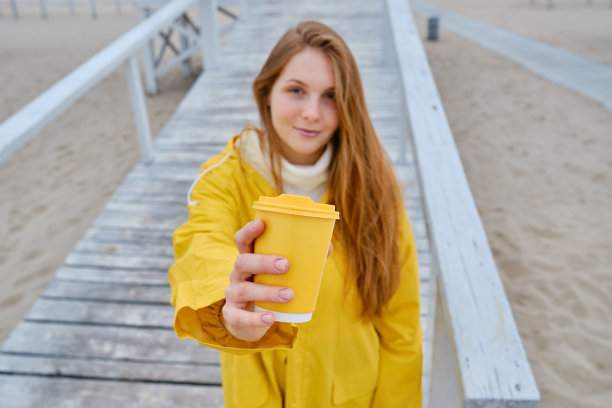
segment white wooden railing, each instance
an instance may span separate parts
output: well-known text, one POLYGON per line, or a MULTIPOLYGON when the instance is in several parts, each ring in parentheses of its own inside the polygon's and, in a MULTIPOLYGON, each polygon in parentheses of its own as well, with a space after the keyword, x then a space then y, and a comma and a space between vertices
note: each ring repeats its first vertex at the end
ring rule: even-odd
POLYGON ((54 85, 0 125, 0 164, 4 161, 98 83, 123 63, 126 71, 129 93, 142 155, 145 162, 151 162, 153 157, 151 132, 146 107, 144 94, 137 64, 137 53, 164 27, 182 15, 189 7, 198 6, 200 18, 199 38, 202 49, 203 67, 205 55, 206 64, 205 68, 210 71, 217 69, 219 62, 219 33, 217 21, 217 0, 174 0, 116 40, 54 85))
POLYGON ((416 158, 432 250, 432 276, 437 282, 434 286, 434 307, 433 320, 429 326, 433 331, 432 359, 425 363, 430 367, 429 390, 425 392, 429 399, 428 407, 435 408, 474 407, 510 407, 533 408, 539 405, 539 393, 490 249, 486 234, 473 199, 447 119, 407 0, 385 0, 387 26, 385 62, 397 64, 402 79, 407 127, 416 158))

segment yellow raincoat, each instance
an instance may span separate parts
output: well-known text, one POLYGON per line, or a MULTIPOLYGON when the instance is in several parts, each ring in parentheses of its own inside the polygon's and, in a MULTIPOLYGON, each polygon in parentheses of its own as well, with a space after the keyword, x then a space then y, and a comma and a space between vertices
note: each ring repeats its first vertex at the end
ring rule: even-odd
POLYGON ((297 324, 275 323, 263 338, 253 343, 234 338, 225 328, 220 319, 225 289, 229 283, 229 275, 238 252, 233 240, 234 233, 255 217, 252 205, 261 196, 277 196, 276 190, 240 156, 234 145, 237 135, 226 147, 222 153, 206 162, 202 168, 210 170, 196 183, 190 199, 198 204, 190 205, 189 220, 175 231, 173 236, 175 261, 169 271, 169 281, 172 289, 171 302, 176 308, 174 326, 178 337, 193 338, 203 345, 220 350, 225 407, 301 407, 305 408, 336 407, 421 407, 421 330, 419 314, 419 284, 415 243, 408 219, 403 215, 400 240, 401 246, 402 277, 401 284, 381 318, 363 322, 358 313, 361 301, 353 281, 345 291, 345 281, 352 278, 347 272, 345 249, 334 233, 332 254, 327 260, 316 308, 310 322, 297 324))

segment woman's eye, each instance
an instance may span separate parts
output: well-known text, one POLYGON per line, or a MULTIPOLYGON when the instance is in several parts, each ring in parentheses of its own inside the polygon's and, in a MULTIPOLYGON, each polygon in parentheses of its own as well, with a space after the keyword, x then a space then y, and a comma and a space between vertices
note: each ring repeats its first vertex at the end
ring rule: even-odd
POLYGON ((328 92, 330 93, 326 93, 325 96, 327 99, 334 100, 335 98, 335 94, 332 92, 328 92))
POLYGON ((290 88, 289 91, 290 93, 301 94, 302 92, 303 91, 299 88, 290 88))

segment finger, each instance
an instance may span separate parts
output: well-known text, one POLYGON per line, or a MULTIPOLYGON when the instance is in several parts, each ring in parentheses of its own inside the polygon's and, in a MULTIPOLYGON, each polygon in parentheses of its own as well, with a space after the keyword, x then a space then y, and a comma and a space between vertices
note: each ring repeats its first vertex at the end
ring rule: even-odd
POLYGON ((237 303, 245 303, 257 301, 280 303, 286 303, 291 301, 295 295, 291 288, 264 285, 246 281, 236 284, 232 284, 227 287, 225 291, 225 297, 228 302, 237 303))
POLYGON ((234 239, 236 246, 240 253, 253 253, 253 241, 264 231, 265 227, 263 220, 257 219, 248 223, 242 228, 235 233, 234 239))
POLYGON ((234 267, 230 275, 230 282, 239 282, 249 280, 253 274, 279 274, 286 273, 289 268, 289 263, 287 259, 273 255, 265 255, 248 253, 238 254, 235 261, 234 267))
POLYGON ((223 308, 223 318, 226 324, 238 329, 244 328, 261 327, 270 326, 275 320, 273 313, 267 312, 252 312, 230 306, 229 304, 225 304, 228 306, 223 308))

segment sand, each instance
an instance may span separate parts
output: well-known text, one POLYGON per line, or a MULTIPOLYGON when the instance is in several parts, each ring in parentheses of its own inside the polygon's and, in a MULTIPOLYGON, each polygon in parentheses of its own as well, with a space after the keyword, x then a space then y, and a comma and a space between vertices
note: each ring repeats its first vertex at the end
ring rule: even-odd
MULTIPOLYGON (((612 198, 612 114, 594 102, 536 76, 513 63, 442 29, 440 42, 425 45, 454 135, 542 396, 542 407, 607 407, 612 398, 612 283, 609 270, 612 260, 612 221, 609 209, 612 198)), ((119 69, 0 167, 0 280, 0 342, 21 318, 140 156, 123 71, 119 69)), ((0 121, 7 117, 137 22, 132 6, 123 6, 123 15, 117 15, 111 2, 95 21, 90 18, 86 7, 77 10, 77 16, 69 16, 64 7, 49 8, 49 18, 41 21, 36 10, 24 11, 19 22, 5 15, 0 21, 0 38, 12 40, 0 42, 1 77, 0 121)), ((583 1, 556 1, 553 10, 545 10, 543 0, 529 7, 529 0, 494 2, 486 0, 431 0, 434 4, 568 50, 612 67, 608 1, 594 0, 590 7, 583 1)), ((194 80, 177 68, 161 79, 161 94, 147 99, 153 133, 158 133, 194 80)))
MULTIPOLYGON (((426 42, 425 46, 439 91, 521 335, 541 393, 543 408, 609 407, 612 397, 612 259, 612 113, 587 98, 542 79, 517 65, 442 28, 439 43, 426 42)), ((527 0, 494 5, 482 0, 455 1, 431 0, 434 4, 505 29, 536 39, 612 66, 612 47, 610 25, 612 14, 607 2, 587 6, 582 2, 555 1, 555 9, 545 10, 542 0, 537 8, 530 7, 527 0), (594 45, 606 37, 608 44, 594 45), (609 25, 601 24, 604 12, 609 25), (569 19, 582 23, 570 25, 569 19)), ((420 17, 417 21, 424 37, 426 22, 420 17)))

